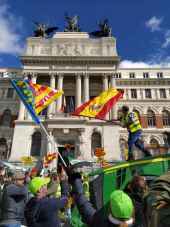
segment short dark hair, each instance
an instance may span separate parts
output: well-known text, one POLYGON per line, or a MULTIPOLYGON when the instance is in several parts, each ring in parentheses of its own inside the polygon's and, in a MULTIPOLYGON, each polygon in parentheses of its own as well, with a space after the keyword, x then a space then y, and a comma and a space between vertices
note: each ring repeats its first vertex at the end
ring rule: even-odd
POLYGON ((123 106, 122 107, 122 111, 124 112, 128 112, 129 111, 129 107, 125 105, 123 106))

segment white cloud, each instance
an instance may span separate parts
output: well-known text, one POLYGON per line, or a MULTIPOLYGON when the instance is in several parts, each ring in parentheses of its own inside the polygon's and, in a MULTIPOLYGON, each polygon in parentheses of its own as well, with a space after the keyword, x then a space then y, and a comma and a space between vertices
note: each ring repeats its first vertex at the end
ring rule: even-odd
POLYGON ((162 48, 166 48, 170 46, 170 30, 166 30, 164 35, 165 39, 164 43, 162 44, 162 48))
POLYGON ((17 54, 21 53, 23 48, 21 42, 21 36, 19 33, 19 29, 20 31, 22 26, 22 22, 21 18, 18 18, 13 15, 10 11, 10 9, 8 5, 4 2, 2 3, 1 1, 0 6, 0 53, 11 54, 17 54))
POLYGON ((152 32, 161 30, 160 26, 163 20, 163 18, 158 18, 155 16, 154 16, 147 21, 146 22, 145 24, 147 28, 151 29, 152 32))
POLYGON ((142 61, 136 62, 129 60, 125 60, 121 62, 120 67, 121 68, 147 68, 152 66, 150 65, 149 64, 142 61))
POLYGON ((153 68, 166 67, 170 67, 170 56, 168 56, 163 59, 160 60, 162 61, 157 62, 152 59, 146 62, 142 61, 137 62, 129 60, 125 60, 120 63, 119 68, 153 68))

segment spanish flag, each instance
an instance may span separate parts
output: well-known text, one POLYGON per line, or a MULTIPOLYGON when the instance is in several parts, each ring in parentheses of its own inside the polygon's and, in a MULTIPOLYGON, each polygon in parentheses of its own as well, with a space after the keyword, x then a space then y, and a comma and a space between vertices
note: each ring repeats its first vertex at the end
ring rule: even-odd
POLYGON ((124 91, 123 90, 119 90, 114 88, 111 88, 106 91, 103 92, 98 96, 90 100, 78 107, 72 115, 90 117, 88 118, 104 119, 106 115, 110 110, 123 96, 124 91))
POLYGON ((40 121, 37 115, 50 104, 64 93, 63 92, 62 90, 56 90, 47 86, 36 84, 33 83, 29 80, 11 80, 12 85, 16 91, 22 101, 31 115, 34 121, 38 124, 40 124, 40 121))

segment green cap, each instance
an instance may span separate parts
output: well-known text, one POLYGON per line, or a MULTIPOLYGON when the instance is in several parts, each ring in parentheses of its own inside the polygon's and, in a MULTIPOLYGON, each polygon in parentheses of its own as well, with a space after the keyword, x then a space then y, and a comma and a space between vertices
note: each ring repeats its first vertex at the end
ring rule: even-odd
POLYGON ((48 178, 36 177, 32 179, 29 184, 29 187, 28 187, 31 193, 35 194, 39 191, 42 186, 46 185, 50 182, 50 178, 48 178))
POLYGON ((131 199, 127 194, 120 190, 116 190, 111 194, 110 199, 110 203, 111 213, 113 217, 120 219, 127 219, 127 220, 131 218, 133 214, 133 208, 134 210, 133 204, 131 199))

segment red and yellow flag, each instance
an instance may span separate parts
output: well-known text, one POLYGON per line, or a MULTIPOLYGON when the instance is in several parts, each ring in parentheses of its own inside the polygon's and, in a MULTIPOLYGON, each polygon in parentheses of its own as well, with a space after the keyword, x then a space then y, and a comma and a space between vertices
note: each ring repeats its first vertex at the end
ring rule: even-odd
POLYGON ((55 153, 49 153, 44 157, 43 161, 43 165, 46 166, 48 166, 51 162, 57 158, 57 154, 55 153))
POLYGON ((22 101, 31 115, 34 121, 38 124, 40 124, 40 121, 37 115, 50 104, 60 96, 64 93, 63 92, 62 90, 56 90, 52 88, 42 85, 37 84, 33 84, 30 80, 17 80, 13 79, 15 80, 11 80, 12 85, 16 91, 22 101))
POLYGON ((82 106, 78 107, 72 115, 80 116, 84 116, 92 118, 103 119, 104 119, 106 115, 110 110, 116 103, 119 99, 123 98, 123 90, 118 90, 114 88, 111 88, 106 91, 103 92, 98 96, 81 105, 82 106))
POLYGON ((53 89, 50 87, 42 85, 37 84, 33 84, 31 81, 29 82, 31 89, 32 87, 35 99, 35 110, 36 114, 38 114, 44 109, 51 103, 55 100, 64 93, 63 92, 62 90, 57 90, 53 89))

